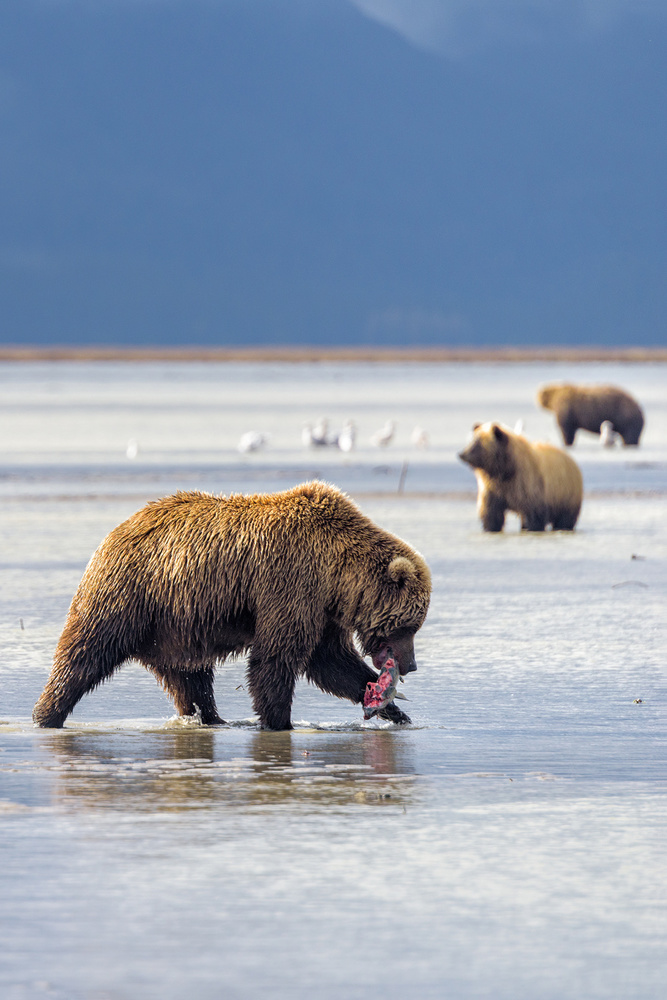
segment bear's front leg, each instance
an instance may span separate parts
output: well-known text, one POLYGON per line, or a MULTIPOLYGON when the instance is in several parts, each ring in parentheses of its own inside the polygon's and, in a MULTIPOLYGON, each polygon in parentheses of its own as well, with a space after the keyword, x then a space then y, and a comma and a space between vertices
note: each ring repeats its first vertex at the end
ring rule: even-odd
POLYGON ((407 714, 398 708, 394 702, 390 702, 385 708, 379 711, 378 716, 395 724, 400 725, 410 724, 412 720, 407 714))
POLYGON ((505 501, 490 490, 486 490, 480 494, 478 505, 478 512, 482 522, 483 529, 488 532, 501 532, 504 526, 506 506, 505 501))
MULTIPOLYGON (((333 622, 328 622, 321 640, 314 652, 305 673, 308 680, 317 685, 321 690, 339 697, 345 698, 357 704, 363 704, 366 686, 369 682, 375 682, 378 676, 359 655, 356 651, 351 638, 333 622)), ((397 724, 407 724, 411 722, 411 718, 392 702, 379 712, 377 716, 397 724)))
POLYGON ((562 434, 565 445, 569 447, 573 445, 576 433, 579 427, 579 425, 575 417, 568 410, 556 417, 562 434))
POLYGON ((263 729, 279 731, 292 729, 291 720, 291 708, 296 678, 296 671, 286 660, 282 654, 264 652, 255 644, 250 655, 247 673, 248 684, 255 711, 258 716, 263 729))
POLYGON ((360 656, 355 649, 351 638, 334 621, 329 621, 326 625, 321 639, 313 653, 305 671, 306 678, 325 692, 358 704, 362 704, 367 683, 376 681, 378 676, 360 656))

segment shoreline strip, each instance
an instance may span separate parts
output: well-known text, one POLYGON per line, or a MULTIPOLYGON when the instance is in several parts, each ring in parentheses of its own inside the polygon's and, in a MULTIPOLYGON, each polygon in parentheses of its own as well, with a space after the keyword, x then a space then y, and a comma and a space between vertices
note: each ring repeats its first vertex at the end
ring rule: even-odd
POLYGON ((360 347, 175 347, 11 346, 0 346, 0 362, 91 361, 144 362, 273 362, 294 363, 347 362, 496 363, 537 362, 617 362, 632 363, 667 362, 667 347, 571 347, 567 346, 475 348, 426 347, 422 348, 360 347))

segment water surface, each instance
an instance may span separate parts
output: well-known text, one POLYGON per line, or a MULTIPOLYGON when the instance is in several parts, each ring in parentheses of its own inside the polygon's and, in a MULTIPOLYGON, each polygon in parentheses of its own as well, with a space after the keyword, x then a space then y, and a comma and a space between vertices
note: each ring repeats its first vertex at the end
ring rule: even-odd
POLYGON ((0 366, 3 395, 0 458, 0 693, 1 993, 10 998, 203 998, 412 996, 525 1000, 659 998, 667 975, 666 765, 667 399, 665 366, 521 365, 61 365, 0 366), (181 487, 226 491, 286 488, 315 474, 348 488, 367 514, 420 549, 433 569, 432 610, 418 638, 419 671, 404 684, 412 727, 362 721, 360 709, 301 684, 294 699, 294 733, 259 732, 245 688, 243 661, 223 665, 215 693, 227 726, 213 730, 180 720, 151 675, 133 663, 80 703, 62 731, 35 730, 30 721, 73 592, 92 550, 112 527, 151 498, 181 487), (572 453, 584 471, 586 497, 577 532, 522 536, 513 518, 502 536, 482 535, 475 512, 474 480, 455 457, 475 420, 524 420, 529 436, 558 440, 552 418, 533 407, 535 385, 555 377, 619 382, 637 393, 648 415, 642 448, 603 450, 593 437, 579 439, 572 453), (300 426, 321 416, 358 421, 359 447, 351 456, 303 451, 300 426), (244 457, 235 450, 239 435, 250 428, 272 433, 266 451, 244 457), (367 440, 389 416, 398 421, 396 440, 381 454, 367 440), (428 430, 432 446, 423 454, 410 447, 410 431, 418 423, 428 430), (134 462, 124 456, 130 436, 140 445, 134 462))

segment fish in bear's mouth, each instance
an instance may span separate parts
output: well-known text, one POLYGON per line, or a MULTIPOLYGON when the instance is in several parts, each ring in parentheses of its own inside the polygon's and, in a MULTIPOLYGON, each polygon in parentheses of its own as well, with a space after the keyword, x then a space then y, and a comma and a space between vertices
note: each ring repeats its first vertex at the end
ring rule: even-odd
POLYGON ((406 696, 397 691, 397 683, 404 680, 400 674, 398 665, 394 657, 391 647, 385 647, 373 657, 373 664, 380 672, 376 681, 369 681, 366 686, 363 702, 364 720, 368 720, 382 711, 385 707, 396 699, 407 700, 406 696))

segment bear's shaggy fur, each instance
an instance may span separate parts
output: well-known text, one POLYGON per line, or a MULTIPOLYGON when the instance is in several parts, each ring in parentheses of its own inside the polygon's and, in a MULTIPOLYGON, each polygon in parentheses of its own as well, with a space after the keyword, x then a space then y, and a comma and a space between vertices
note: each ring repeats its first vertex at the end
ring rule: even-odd
MULTIPOLYGON (((378 677, 354 649, 355 633, 365 654, 381 663, 390 647, 402 674, 415 669, 413 637, 425 619, 430 599, 430 574, 424 559, 403 541, 378 527, 336 488, 315 481, 278 494, 220 497, 198 492, 182 492, 151 503, 114 529, 94 552, 73 600, 56 650, 51 675, 32 715, 36 724, 59 728, 82 696, 111 675, 125 661, 135 657, 156 675, 183 716, 200 713, 203 724, 221 724, 214 698, 213 683, 215 662, 250 649, 248 668, 249 690, 263 728, 289 729, 295 680, 302 675, 327 692, 361 704, 367 682, 378 677)), ((382 714, 394 722, 410 721, 392 702, 382 714)))
POLYGON ((549 523, 556 530, 573 530, 578 517, 583 497, 583 486, 581 472, 572 458, 560 449, 546 443, 528 441, 525 437, 495 423, 475 424, 473 441, 458 457, 473 468, 478 482, 478 511, 485 531, 500 532, 504 525, 506 510, 520 514, 523 530, 543 531, 549 523))
POLYGON ((628 393, 617 387, 606 385, 581 386, 565 383, 555 383, 542 386, 537 393, 537 405, 554 412, 566 446, 572 445, 578 428, 600 435, 601 425, 606 421, 610 422, 614 431, 622 437, 625 445, 638 445, 644 424, 644 415, 639 405, 628 393))

